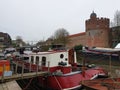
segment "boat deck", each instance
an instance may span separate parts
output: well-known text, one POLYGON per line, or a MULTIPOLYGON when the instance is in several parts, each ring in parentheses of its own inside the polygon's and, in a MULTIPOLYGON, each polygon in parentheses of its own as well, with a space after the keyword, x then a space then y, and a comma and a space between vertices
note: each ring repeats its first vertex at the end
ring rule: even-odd
POLYGON ((91 80, 85 81, 83 81, 82 84, 87 90, 91 90, 89 89, 96 90, 120 90, 120 78, 105 78, 107 79, 103 78, 105 79, 99 79, 93 80, 89 81, 91 80))

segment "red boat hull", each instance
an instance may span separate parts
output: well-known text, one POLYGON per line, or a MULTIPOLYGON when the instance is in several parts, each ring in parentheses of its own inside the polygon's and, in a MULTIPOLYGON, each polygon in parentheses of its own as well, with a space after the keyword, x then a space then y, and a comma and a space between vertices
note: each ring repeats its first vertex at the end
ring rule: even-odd
POLYGON ((39 81, 42 86, 50 88, 53 90, 57 90, 70 89, 74 89, 82 87, 81 86, 80 82, 84 80, 90 80, 95 78, 99 76, 99 75, 103 75, 104 77, 105 73, 100 70, 94 69, 89 69, 91 70, 86 70, 84 73, 85 73, 84 76, 82 72, 79 71, 67 74, 59 75, 52 75, 45 77, 39 77, 39 81))

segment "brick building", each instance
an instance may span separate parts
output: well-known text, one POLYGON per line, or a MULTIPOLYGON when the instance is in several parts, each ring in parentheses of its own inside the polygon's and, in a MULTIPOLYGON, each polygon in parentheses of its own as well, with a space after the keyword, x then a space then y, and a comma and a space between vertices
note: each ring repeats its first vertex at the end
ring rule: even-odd
POLYGON ((9 47, 11 44, 12 43, 11 38, 9 35, 9 34, 1 32, 0 33, 0 48, 9 47))
POLYGON ((86 20, 85 23, 85 28, 86 28, 85 32, 80 33, 72 35, 69 36, 70 41, 67 46, 69 48, 74 47, 76 45, 80 45, 80 44, 84 46, 93 47, 110 47, 110 33, 109 22, 110 22, 108 18, 105 18, 101 17, 103 18, 98 18, 96 14, 97 13, 92 12, 90 16, 90 19, 86 20))
POLYGON ((107 18, 97 18, 97 16, 94 12, 90 15, 90 19, 86 20, 86 24, 85 22, 86 26, 86 45, 90 47, 110 47, 110 40, 109 36, 110 32, 109 23, 109 19, 107 18))

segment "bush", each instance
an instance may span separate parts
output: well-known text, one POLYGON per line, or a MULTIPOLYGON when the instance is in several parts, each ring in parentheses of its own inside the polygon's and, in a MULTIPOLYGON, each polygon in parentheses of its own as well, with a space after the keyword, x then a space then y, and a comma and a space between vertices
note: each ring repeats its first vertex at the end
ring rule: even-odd
POLYGON ((76 45, 74 48, 75 51, 79 51, 82 50, 83 46, 81 45, 76 45))

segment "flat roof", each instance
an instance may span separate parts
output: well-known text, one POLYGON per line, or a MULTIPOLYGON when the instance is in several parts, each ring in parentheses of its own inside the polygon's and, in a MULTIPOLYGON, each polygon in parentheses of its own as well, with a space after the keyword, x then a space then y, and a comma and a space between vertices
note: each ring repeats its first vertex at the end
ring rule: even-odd
POLYGON ((98 47, 90 49, 94 51, 105 52, 103 53, 107 52, 105 53, 111 53, 120 52, 120 47, 119 49, 117 48, 103 48, 98 47))

